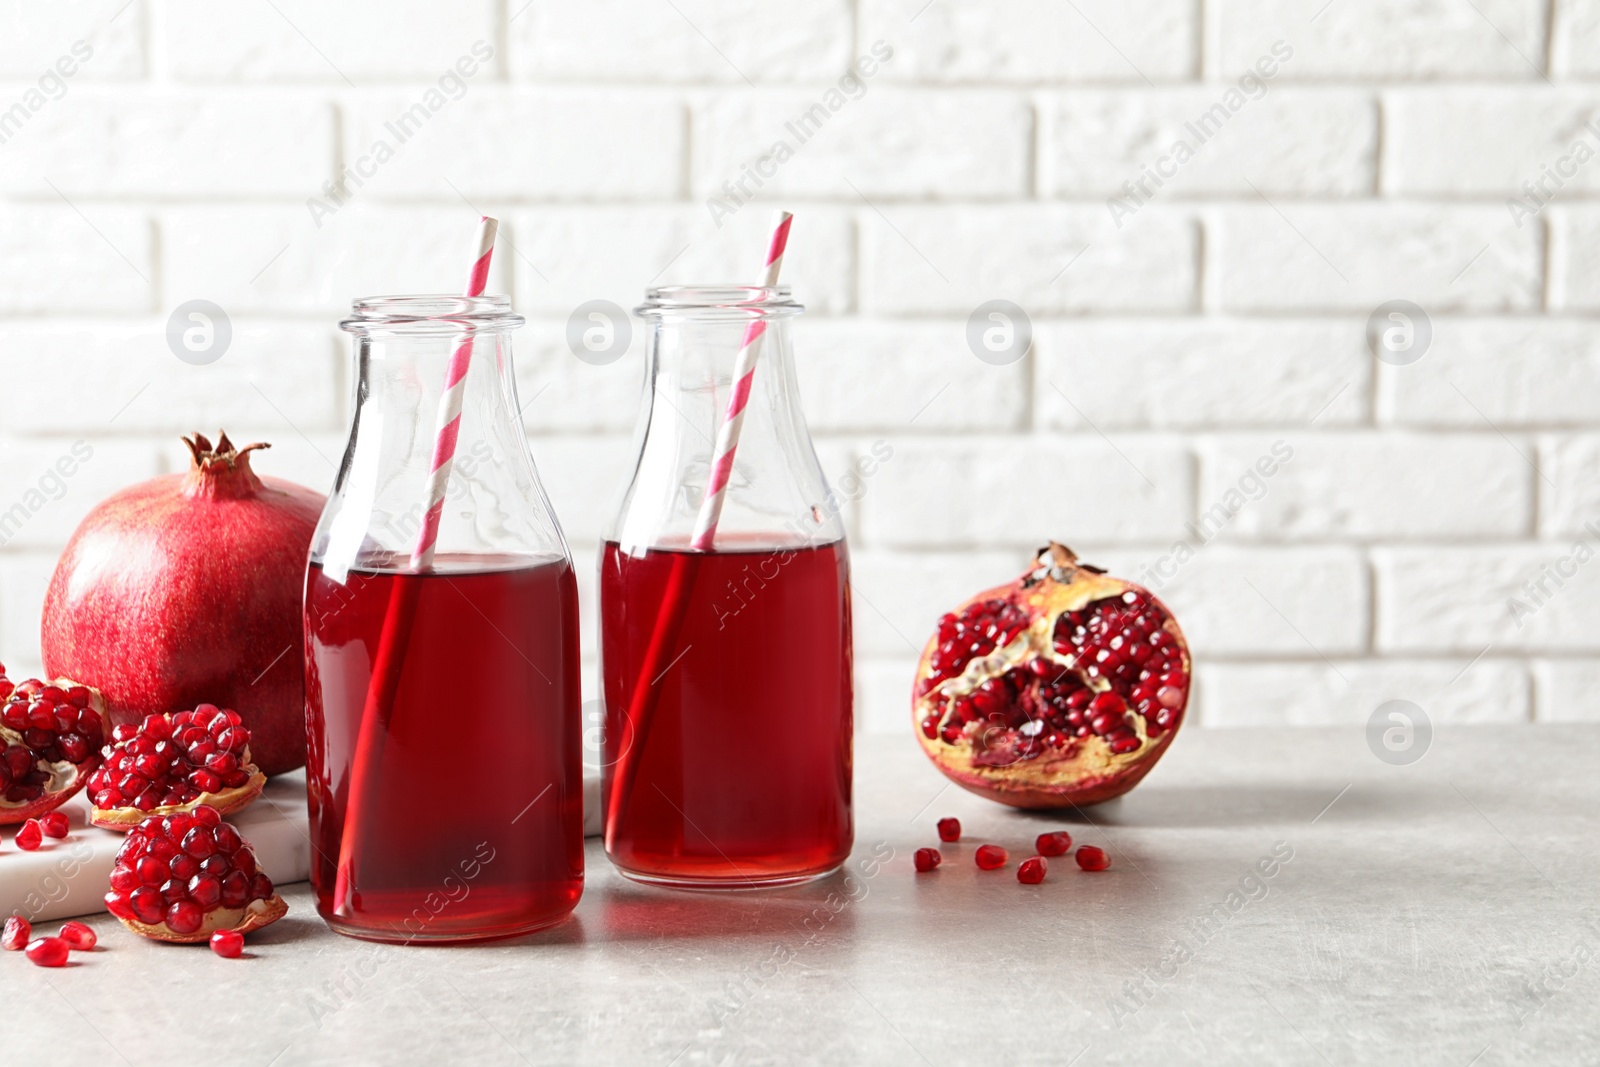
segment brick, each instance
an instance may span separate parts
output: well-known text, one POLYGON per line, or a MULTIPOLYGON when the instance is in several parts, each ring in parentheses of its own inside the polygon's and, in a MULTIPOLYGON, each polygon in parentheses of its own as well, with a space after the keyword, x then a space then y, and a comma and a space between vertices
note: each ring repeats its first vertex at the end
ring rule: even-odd
POLYGON ((1121 573, 1155 591, 1180 620, 1196 657, 1274 655, 1315 656, 1358 655, 1366 650, 1369 595, 1365 563, 1357 551, 1341 547, 1244 549, 1215 545, 1201 547, 1187 562, 1180 562, 1169 547, 1147 553, 1139 566, 1121 573))
POLYGON ((1199 35, 1197 5, 1167 3, 1156 0, 1083 0, 1066 6, 1044 0, 943 0, 868 0, 862 6, 862 41, 886 40, 897 52, 886 76, 908 81, 1017 83, 1107 81, 1139 83, 1188 79, 1195 74, 1199 35))
POLYGON ((1365 422, 1369 415, 1371 359, 1360 324, 1344 320, 1304 320, 1180 319, 1045 322, 1036 329, 1035 419, 1043 429, 1088 430, 1091 423, 1102 428, 1194 428, 1308 424, 1313 418, 1321 428, 1365 422))
POLYGON ((88 430, 83 436, 0 441, 0 545, 9 550, 32 548, 60 550, 85 515, 99 502, 125 486, 157 474, 160 468, 155 447, 146 441, 101 438, 88 430))
POLYGON ((1600 187, 1600 110, 1600 94, 1582 90, 1540 88, 1466 88, 1394 90, 1385 96, 1385 163, 1382 188, 1390 194, 1494 195, 1517 198, 1521 210, 1506 209, 1508 224, 1525 228, 1552 196, 1565 199, 1600 187))
POLYGON ((1199 724, 1209 727, 1314 726, 1333 725, 1363 728, 1379 706, 1391 700, 1409 700, 1422 708, 1432 724, 1528 722, 1532 715, 1527 672, 1520 663, 1487 658, 1469 666, 1469 658, 1447 661, 1345 661, 1273 664, 1200 663, 1196 687, 1199 724))
POLYGON ((568 345, 565 320, 538 320, 512 336, 522 421, 530 433, 624 433, 630 431, 638 418, 646 334, 635 319, 630 346, 625 354, 610 364, 594 364, 579 359, 568 345))
POLYGON ((1593 399, 1600 391, 1600 339, 1588 322, 1563 319, 1494 319, 1441 317, 1432 320, 1432 341, 1419 361, 1401 367, 1378 363, 1380 420, 1394 424, 1482 429, 1592 424, 1598 415, 1593 399))
POLYGON ((806 418, 814 431, 882 430, 890 433, 1022 429, 1028 414, 1028 360, 999 367, 977 359, 967 345, 964 322, 921 323, 824 319, 797 325, 794 332, 797 368, 806 418))
POLYGON ((1122 440, 1116 447, 1097 438, 972 439, 953 443, 906 437, 889 440, 893 451, 862 501, 863 529, 867 546, 1036 548, 1042 535, 1076 541, 1162 538, 1181 528, 1192 497, 1192 473, 1188 454, 1176 445, 1122 440), (1071 494, 1051 491, 1053 472, 1071 471, 1071 494), (1115 506, 1093 506, 1092 501, 1115 502, 1115 506))
POLYGON ((469 198, 645 199, 677 197, 682 191, 685 122, 681 104, 669 95, 655 92, 561 89, 504 89, 473 79, 457 94, 430 98, 423 89, 363 93, 348 105, 344 152, 352 167, 373 172, 361 191, 382 197, 423 196, 457 200, 457 191, 469 198), (605 131, 604 139, 624 152, 604 151, 595 131, 605 131), (395 154, 385 162, 377 161, 387 150, 395 154))
POLYGON ((1564 0, 1555 7, 1555 25, 1552 37, 1552 70, 1558 76, 1574 78, 1593 78, 1600 74, 1600 4, 1593 0, 1564 0))
POLYGON ((1600 722, 1600 660, 1546 660, 1535 664, 1535 685, 1537 697, 1536 720, 1540 722, 1600 722))
MULTIPOLYGON (((33 352, 42 357, 9 362, 6 386, 29 396, 45 396, 61 389, 61 367, 69 360, 77 380, 94 383, 82 396, 74 433, 123 433, 149 431, 173 436, 224 426, 235 432, 249 422, 277 427, 275 438, 298 432, 343 429, 332 333, 327 329, 233 320, 231 345, 215 363, 197 366, 179 360, 167 346, 164 322, 65 328, 58 325, 10 324, 0 335, 4 350, 33 352)), ((18 405, 7 415, 6 426, 11 433, 55 434, 61 432, 59 413, 37 405, 18 405)))
POLYGON ((625 82, 760 83, 835 79, 851 61, 852 12, 846 0, 818 0, 786 6, 778 18, 768 9, 717 4, 709 0, 677 0, 671 5, 642 0, 594 0, 581 4, 512 3, 509 21, 509 55, 513 76, 520 79, 625 82))
POLYGON ((1453 651, 1474 654, 1492 643, 1494 651, 1593 651, 1600 648, 1600 565, 1592 558, 1600 552, 1600 538, 1590 532, 1582 540, 1582 550, 1570 539, 1502 546, 1380 550, 1374 553, 1378 606, 1377 645, 1383 651, 1453 651))
POLYGON ((470 50, 476 41, 492 56, 497 35, 495 5, 491 0, 469 0, 444 6, 421 0, 322 4, 309 0, 274 0, 273 4, 220 7, 200 0, 169 0, 160 27, 169 72, 177 79, 213 82, 319 82, 340 83, 405 78, 434 80, 444 74, 463 56, 475 59, 470 50))
MULTIPOLYGON (((332 326, 350 309, 352 298, 396 292, 455 292, 461 289, 464 268, 472 258, 476 216, 466 205, 443 207, 383 207, 357 198, 332 215, 317 218, 303 206, 190 207, 168 211, 162 218, 165 293, 172 305, 197 296, 212 300, 231 313, 318 313, 332 326)), ((507 235, 493 261, 488 292, 508 292, 512 272, 521 266, 507 235)))
POLYGON ((1600 522, 1600 483, 1593 475, 1600 467, 1600 436, 1589 434, 1553 435, 1543 441, 1539 451, 1539 464, 1544 480, 1539 487, 1541 512, 1539 522, 1540 532, 1546 535, 1579 536, 1587 522, 1600 522))
POLYGON ((1462 79, 1533 80, 1540 78, 1544 66, 1545 4, 1540 0, 1476 0, 1471 5, 1439 0, 1341 0, 1329 6, 1322 0, 1224 0, 1219 9, 1220 67, 1224 75, 1247 68, 1281 39, 1294 51, 1284 67, 1286 77, 1321 80, 1398 80, 1462 79))
POLYGON ((5 663, 12 678, 43 677, 39 655, 42 609, 46 592, 58 558, 57 551, 30 551, 0 554, 0 640, 7 650, 5 663))
POLYGON ((905 688, 909 692, 911 672, 927 640, 934 633, 939 617, 981 590, 1007 582, 1023 571, 1031 557, 1031 550, 946 552, 910 552, 863 549, 851 552, 852 583, 855 606, 855 639, 858 656, 893 657, 906 668, 905 688))
POLYGON ((51 205, 0 205, 0 314, 37 314, 53 312, 125 313, 151 310, 155 301, 154 228, 141 210, 98 204, 83 205, 83 215, 66 204, 51 205))
POLYGON ((948 209, 890 206, 881 216, 871 211, 862 213, 862 303, 867 311, 891 314, 971 314, 984 302, 999 298, 1013 301, 1032 317, 1088 311, 1186 311, 1195 307, 1199 248, 1197 229, 1189 219, 1150 208, 1119 232, 1100 206, 973 206, 955 212, 948 209))
POLYGON ((627 437, 563 435, 531 438, 529 444, 540 476, 562 529, 569 542, 597 544, 614 517, 635 462, 635 449, 627 437))
POLYGON ((1254 196, 1252 185, 1269 195, 1342 197, 1369 194, 1375 187, 1378 112, 1372 96, 1361 91, 1288 89, 1254 75, 1244 91, 1235 83, 1183 89, 1095 91, 1077 90, 1048 97, 1042 124, 1041 187, 1048 195, 1118 197, 1124 209, 1136 208, 1144 198, 1222 194, 1254 196))
MULTIPOLYGON (((1279 435, 1226 436, 1203 443, 1199 502, 1202 532, 1214 537, 1277 540, 1331 539, 1348 540, 1526 536, 1532 525, 1534 472, 1514 448, 1497 434, 1309 433, 1286 431, 1279 435), (1256 464, 1265 457, 1268 470, 1278 460, 1276 472, 1262 479, 1256 464)), ((1531 443, 1522 442, 1523 453, 1532 456, 1531 443)))
POLYGON ((1551 273, 1549 307, 1553 310, 1600 310, 1600 212, 1593 208, 1561 206, 1549 209, 1551 273))
POLYGON ((333 108, 315 99, 244 92, 196 93, 150 90, 134 94, 86 85, 41 110, 0 154, 0 187, 41 196, 140 196, 165 198, 264 195, 304 196, 332 175, 335 145, 333 108))
MULTIPOLYGON (((717 225, 701 206, 567 207, 518 211, 513 214, 518 308, 567 318, 582 302, 605 298, 628 310, 640 304, 647 287, 755 279, 770 231, 771 209, 764 205, 751 205, 717 225)), ((848 212, 836 208, 807 207, 792 230, 782 278, 812 315, 843 313, 853 307, 855 283, 855 230, 848 212)))
POLYGON ((1227 209, 1220 213, 1214 262, 1221 305, 1228 310, 1310 311, 1323 309, 1368 312, 1388 300, 1409 298, 1431 314, 1448 310, 1536 310, 1542 298, 1542 238, 1537 225, 1516 230, 1501 206, 1391 204, 1342 206, 1282 203, 1227 209))
POLYGON ((824 196, 856 201, 859 196, 888 199, 939 199, 963 197, 1020 197, 1028 191, 1033 114, 1027 100, 1018 94, 979 90, 906 90, 863 83, 854 96, 816 88, 716 94, 696 105, 692 122, 692 187, 697 198, 717 197, 735 206, 757 190, 765 196, 824 196))
MULTIPOLYGON (((145 61, 141 30, 148 6, 140 0, 66 0, 43 4, 22 0, 7 0, 0 4, 0 25, 6 28, 0 36, 0 78, 35 81, 51 71, 73 70, 67 79, 68 90, 79 81, 121 80, 140 77, 144 72, 145 61), (55 66, 64 55, 80 63, 55 66), (72 47, 81 40, 84 46, 75 54, 72 47)), ((13 100, 10 93, 0 96, 7 108, 13 100)), ((43 88, 54 92, 53 82, 43 88)))

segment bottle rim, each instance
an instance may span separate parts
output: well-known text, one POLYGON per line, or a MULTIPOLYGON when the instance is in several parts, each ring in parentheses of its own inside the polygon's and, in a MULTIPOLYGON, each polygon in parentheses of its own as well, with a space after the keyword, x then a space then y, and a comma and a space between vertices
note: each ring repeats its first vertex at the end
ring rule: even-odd
POLYGON ((392 331, 410 334, 437 333, 456 334, 489 330, 509 330, 523 325, 526 320, 511 309, 510 296, 488 295, 473 297, 449 294, 408 294, 363 297, 353 301, 351 315, 340 322, 341 329, 353 333, 392 331))
POLYGON ((698 319, 733 319, 744 320, 794 315, 804 312, 804 306, 794 301, 789 286, 760 286, 729 283, 660 286, 647 289, 644 303, 634 309, 635 314, 644 317, 692 317, 698 319))

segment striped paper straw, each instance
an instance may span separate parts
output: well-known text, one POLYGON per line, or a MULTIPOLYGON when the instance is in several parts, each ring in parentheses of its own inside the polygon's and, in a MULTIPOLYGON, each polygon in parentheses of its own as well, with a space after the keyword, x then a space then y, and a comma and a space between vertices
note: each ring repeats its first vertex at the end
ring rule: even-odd
MULTIPOLYGON (((447 371, 446 386, 439 405, 431 471, 427 489, 428 505, 412 556, 412 569, 419 572, 428 569, 432 563, 448 481, 458 440, 465 387, 465 378, 470 365, 474 342, 470 331, 453 352, 447 371)), ((480 221, 476 256, 464 295, 469 298, 481 296, 485 289, 498 226, 496 218, 484 216, 480 221)))
MULTIPOLYGON (((735 458, 744 414, 749 402, 754 373, 767 325, 765 317, 758 317, 748 325, 735 364, 733 385, 715 445, 711 467, 691 544, 694 550, 708 551, 712 548, 735 458)), ((763 269, 760 285, 770 288, 777 284, 793 216, 785 210, 777 214, 763 269)))

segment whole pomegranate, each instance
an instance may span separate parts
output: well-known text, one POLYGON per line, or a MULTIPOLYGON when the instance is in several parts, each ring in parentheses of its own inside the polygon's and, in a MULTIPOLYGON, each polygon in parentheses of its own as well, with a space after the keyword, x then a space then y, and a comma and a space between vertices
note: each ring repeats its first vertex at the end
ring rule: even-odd
POLYGON ((1190 689, 1191 663, 1180 628, 1165 607, 1146 590, 1081 562, 1067 547, 1053 543, 1039 553, 1035 566, 1008 585, 985 591, 942 618, 919 663, 912 710, 921 746, 941 770, 964 789, 1020 808, 1059 808, 1097 803, 1125 794, 1149 772, 1171 741, 1182 720, 1190 689))
POLYGON ((209 703, 235 709, 250 732, 252 757, 262 773, 273 776, 305 764, 302 592, 311 539, 325 502, 322 494, 280 479, 258 477, 251 469, 251 454, 266 443, 235 449, 224 432, 215 447, 200 433, 184 440, 192 456, 191 470, 124 489, 97 506, 81 523, 59 561, 46 595, 42 631, 43 660, 52 672, 86 680, 104 692, 114 723, 142 724, 146 716, 209 703))

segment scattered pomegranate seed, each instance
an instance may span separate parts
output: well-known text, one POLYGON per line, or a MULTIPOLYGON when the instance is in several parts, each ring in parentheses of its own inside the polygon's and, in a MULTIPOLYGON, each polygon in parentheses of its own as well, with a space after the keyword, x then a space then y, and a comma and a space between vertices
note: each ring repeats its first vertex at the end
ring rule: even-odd
POLYGON ((985 870, 993 870, 1004 866, 1008 857, 1007 851, 1002 847, 991 844, 984 844, 977 849, 975 856, 975 861, 978 867, 985 870))
POLYGON ((18 831, 15 838, 15 842, 18 848, 27 851, 33 851, 38 849, 42 843, 43 833, 41 825, 37 819, 29 818, 18 831))
POLYGON ((927 847, 917 849, 914 854, 914 861, 915 869, 919 872, 931 871, 939 866, 942 860, 942 856, 937 849, 927 847))
POLYGON ((3 932, 0 936, 0 948, 10 951, 18 951, 24 949, 31 937, 32 928, 30 923, 21 916, 13 915, 6 920, 3 932))
POLYGON ((51 811, 39 819, 44 835, 54 839, 63 839, 67 837, 69 830, 69 822, 66 815, 59 811, 51 811))
POLYGON ((1042 856, 1034 856, 1023 861, 1019 866, 1017 876, 1019 882, 1032 885, 1042 883, 1048 871, 1048 861, 1042 856))
POLYGON ((1107 869, 1110 865, 1109 857, 1105 851, 1097 847, 1088 845, 1079 847, 1074 857, 1079 867, 1086 871, 1099 871, 1107 869))
POLYGON ((59 937, 45 937, 35 940, 26 946, 25 953, 28 959, 36 965, 44 967, 60 967, 66 964, 69 953, 68 943, 59 937))
POLYGON ((77 921, 69 921, 60 928, 58 936, 67 943, 71 949, 79 951, 89 951, 94 949, 98 939, 94 930, 84 923, 77 921))
POLYGON ((241 933, 231 930, 220 930, 212 934, 210 941, 210 947, 215 954, 221 957, 230 959, 239 957, 243 949, 244 938, 241 933))
POLYGON ((1069 833, 1063 831, 1040 834, 1036 839, 1036 849, 1041 856, 1062 856, 1070 852, 1072 845, 1072 839, 1069 833))
POLYGON ((942 842, 954 842, 959 841, 961 834, 961 826, 959 820, 955 818, 944 818, 937 821, 938 836, 942 842))

